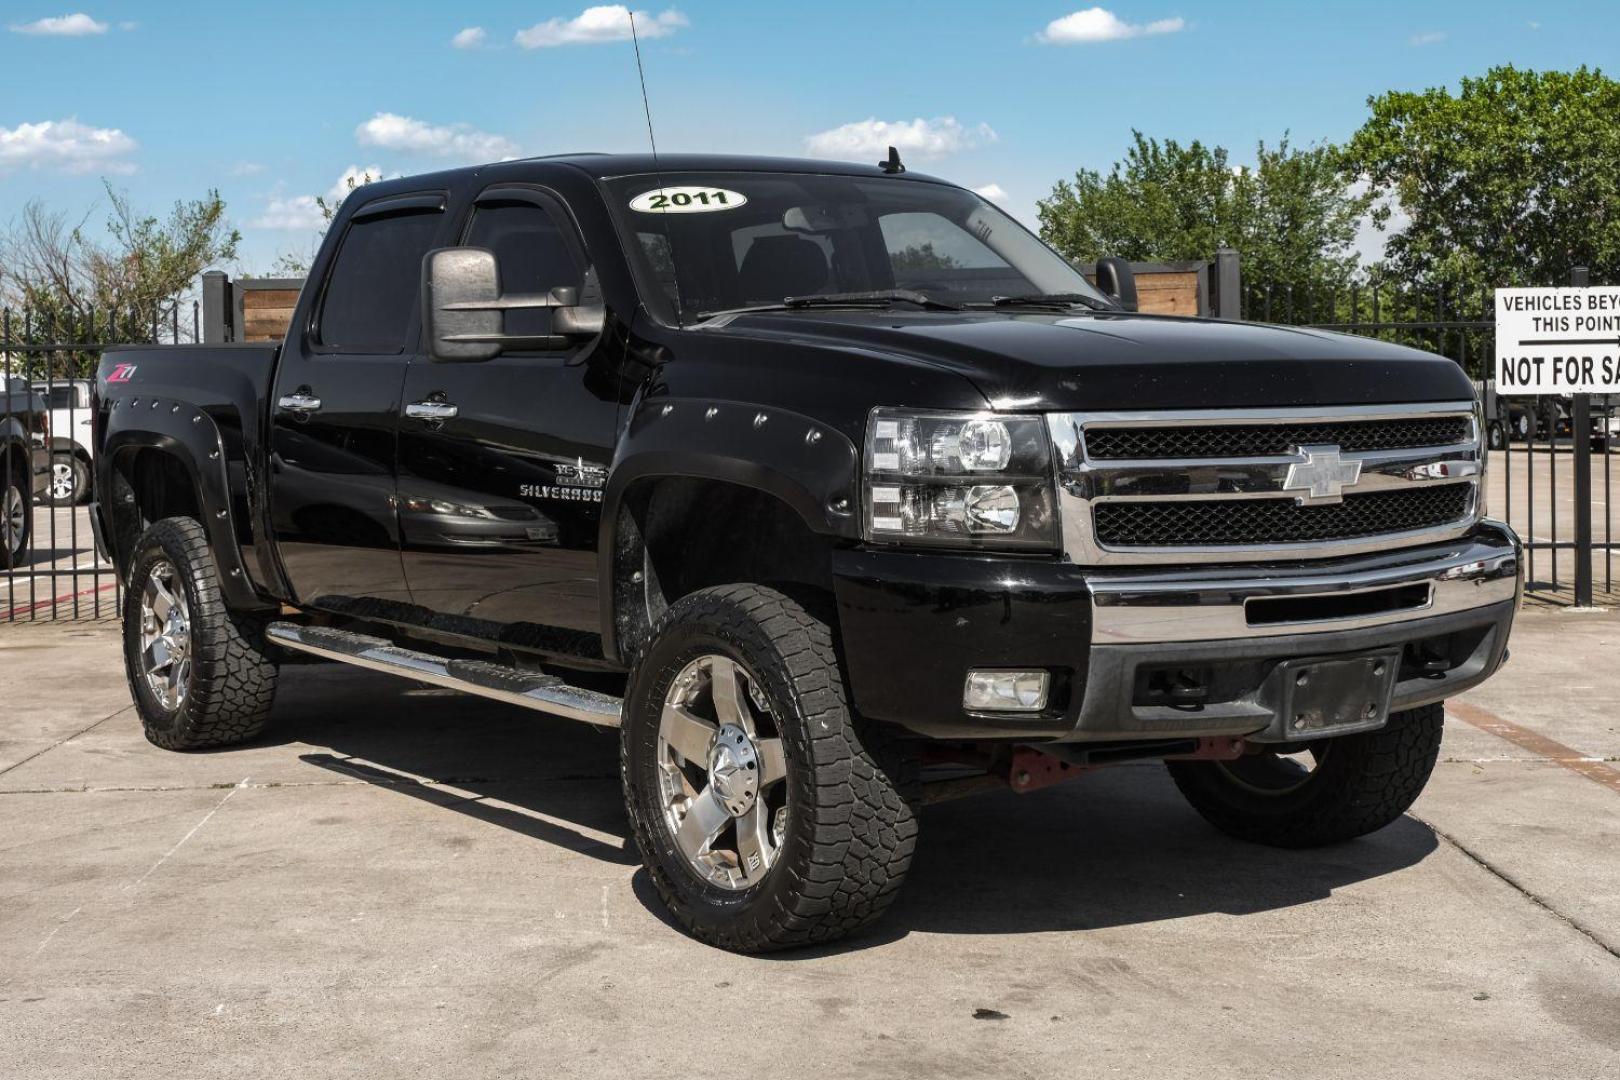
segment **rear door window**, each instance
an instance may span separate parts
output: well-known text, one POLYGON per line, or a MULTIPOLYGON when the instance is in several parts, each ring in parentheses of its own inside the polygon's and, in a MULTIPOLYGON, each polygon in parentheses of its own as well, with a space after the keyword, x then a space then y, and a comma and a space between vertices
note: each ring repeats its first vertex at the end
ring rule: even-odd
POLYGON ((444 216, 440 210, 413 210, 352 221, 344 235, 326 284, 315 335, 321 347, 348 352, 400 353, 411 330, 419 293, 423 256, 432 249, 444 216))

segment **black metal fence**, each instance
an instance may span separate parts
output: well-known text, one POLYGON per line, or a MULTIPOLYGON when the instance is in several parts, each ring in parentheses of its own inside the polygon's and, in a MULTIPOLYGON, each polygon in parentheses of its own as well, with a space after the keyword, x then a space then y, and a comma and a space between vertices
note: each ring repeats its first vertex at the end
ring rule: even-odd
MULTIPOLYGON (((1377 283, 1339 288, 1298 288, 1272 285, 1252 286, 1244 292, 1243 318, 1366 335, 1427 350, 1454 359, 1469 374, 1485 401, 1492 450, 1487 479, 1492 496, 1488 511, 1512 525, 1525 541, 1527 589, 1591 606, 1599 590, 1613 598, 1616 554, 1612 475, 1620 438, 1620 395, 1501 397, 1494 392, 1495 316, 1494 290, 1410 290, 1377 283)), ((1566 285, 1588 285, 1585 270, 1575 270, 1566 285)))
POLYGON ((121 585, 116 572, 97 552, 86 506, 94 497, 94 452, 91 389, 102 349, 108 341, 186 342, 199 340, 200 313, 196 302, 169 301, 143 312, 105 312, 90 308, 45 318, 32 310, 0 310, 0 424, 7 424, 30 444, 27 454, 14 442, 6 445, 0 467, 0 497, 25 477, 20 534, 10 505, 0 509, 0 542, 7 549, 0 561, 0 625, 47 620, 115 617, 121 604, 121 585), (48 461, 48 473, 29 476, 48 461))

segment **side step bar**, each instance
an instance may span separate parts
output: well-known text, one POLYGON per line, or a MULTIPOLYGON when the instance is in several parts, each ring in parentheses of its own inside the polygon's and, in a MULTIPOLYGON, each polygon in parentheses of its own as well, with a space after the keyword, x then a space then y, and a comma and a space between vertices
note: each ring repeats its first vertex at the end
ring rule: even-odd
POLYGON ((489 661, 448 659, 399 647, 385 639, 334 629, 277 622, 266 628, 267 638, 277 646, 567 718, 613 728, 620 726, 622 699, 572 685, 557 676, 517 671, 489 661))

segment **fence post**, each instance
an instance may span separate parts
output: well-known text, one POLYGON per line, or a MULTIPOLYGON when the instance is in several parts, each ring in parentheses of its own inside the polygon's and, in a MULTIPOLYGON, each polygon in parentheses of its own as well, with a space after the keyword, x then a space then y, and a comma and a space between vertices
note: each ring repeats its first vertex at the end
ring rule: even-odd
POLYGON ((1210 314, 1217 319, 1241 320, 1241 275, 1238 251, 1228 248, 1221 248, 1216 250, 1213 271, 1210 277, 1212 292, 1210 314))
POLYGON ((224 271, 212 270, 202 273, 202 341, 209 344, 220 344, 233 340, 233 306, 231 300, 232 285, 224 271))
MULTIPOLYGON (((1593 606, 1592 541, 1591 432, 1590 393, 1580 393, 1573 396, 1572 419, 1572 450, 1574 455, 1575 557, 1574 600, 1577 607, 1593 606)), ((1589 286, 1589 269, 1584 266, 1571 269, 1570 282, 1571 287, 1585 288, 1589 286)))

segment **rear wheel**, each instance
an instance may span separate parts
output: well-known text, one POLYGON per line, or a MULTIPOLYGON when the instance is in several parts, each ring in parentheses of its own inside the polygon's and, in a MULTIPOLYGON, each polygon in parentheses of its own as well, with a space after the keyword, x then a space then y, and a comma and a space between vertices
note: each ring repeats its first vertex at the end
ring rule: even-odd
POLYGON ((1383 729, 1316 741, 1294 751, 1251 754, 1233 761, 1187 761, 1166 763, 1173 779, 1193 807, 1217 828, 1242 839, 1277 847, 1302 848, 1339 842, 1370 833, 1395 821, 1408 809, 1426 784, 1438 756, 1443 724, 1442 703, 1392 715, 1383 729))
POLYGON ((258 735, 268 723, 278 669, 264 638, 261 620, 229 611, 221 595, 216 567, 202 526, 191 518, 168 518, 150 527, 136 544, 123 609, 123 635, 127 675, 148 741, 166 749, 187 750, 234 745, 258 735))
POLYGON ((622 729, 622 775, 631 822, 648 874, 674 917, 700 940, 735 951, 756 952, 836 939, 877 920, 896 895, 913 854, 917 825, 907 791, 915 781, 915 767, 882 732, 867 729, 850 714, 830 628, 795 601, 768 588, 740 585, 708 589, 683 598, 669 609, 632 673, 622 729))

